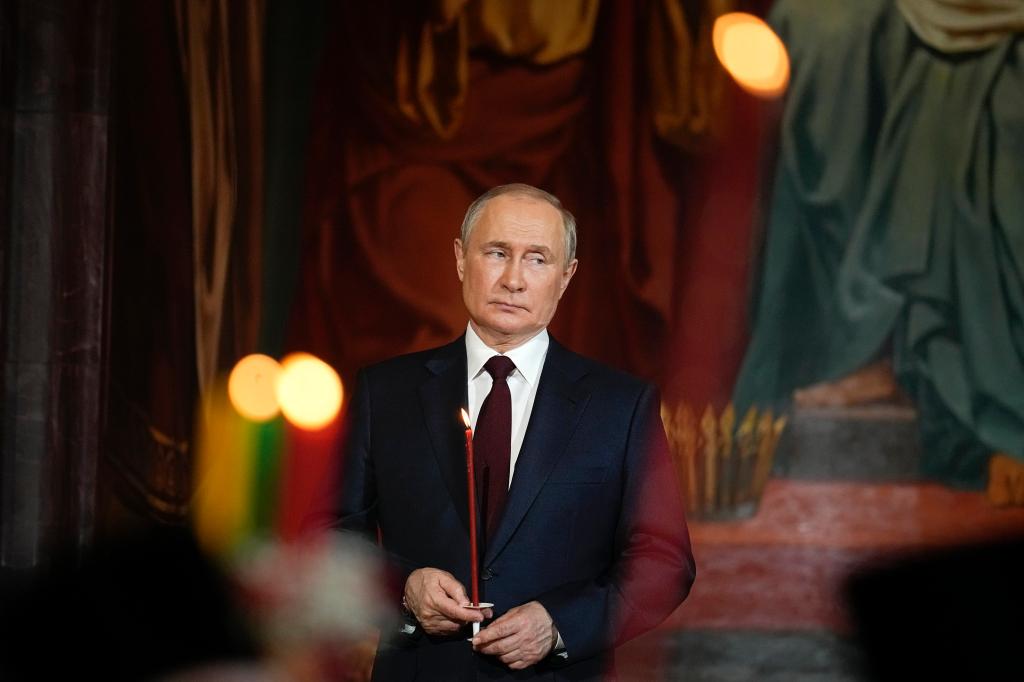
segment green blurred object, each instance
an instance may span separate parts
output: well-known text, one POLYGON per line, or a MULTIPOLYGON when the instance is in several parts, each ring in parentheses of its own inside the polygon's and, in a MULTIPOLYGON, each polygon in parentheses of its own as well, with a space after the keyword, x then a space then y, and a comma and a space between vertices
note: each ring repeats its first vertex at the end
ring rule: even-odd
POLYGON ((273 535, 280 495, 281 477, 281 461, 284 444, 283 434, 284 430, 282 417, 279 415, 273 419, 253 426, 255 446, 252 452, 255 458, 252 482, 254 487, 252 497, 252 531, 263 538, 273 535))

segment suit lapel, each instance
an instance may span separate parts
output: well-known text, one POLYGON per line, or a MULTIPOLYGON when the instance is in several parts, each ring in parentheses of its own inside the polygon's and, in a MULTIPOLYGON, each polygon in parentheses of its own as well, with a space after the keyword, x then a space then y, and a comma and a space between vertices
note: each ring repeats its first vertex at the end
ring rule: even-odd
POLYGON ((561 457, 576 428, 590 393, 581 387, 578 380, 585 372, 578 364, 573 355, 551 339, 526 434, 517 460, 505 510, 492 541, 487 548, 484 563, 490 564, 507 544, 542 488, 555 465, 561 457))
POLYGON ((469 529, 464 434, 458 410, 466 405, 466 359, 464 338, 461 337, 452 343, 439 349, 425 364, 431 375, 420 387, 420 399, 434 455, 454 505, 465 528, 469 529))

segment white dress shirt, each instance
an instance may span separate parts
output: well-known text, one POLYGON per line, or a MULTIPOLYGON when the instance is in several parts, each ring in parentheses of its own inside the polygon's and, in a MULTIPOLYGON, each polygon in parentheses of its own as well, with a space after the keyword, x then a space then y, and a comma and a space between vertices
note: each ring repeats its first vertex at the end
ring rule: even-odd
MULTIPOLYGON (((529 421, 549 344, 549 336, 545 328, 525 343, 503 354, 514 362, 516 368, 507 379, 511 397, 511 443, 509 481, 510 485, 529 421)), ((477 417, 484 401, 491 390, 492 378, 483 366, 492 356, 502 354, 487 346, 474 331, 472 325, 468 325, 465 337, 467 355, 468 403, 471 424, 475 432, 477 417)))

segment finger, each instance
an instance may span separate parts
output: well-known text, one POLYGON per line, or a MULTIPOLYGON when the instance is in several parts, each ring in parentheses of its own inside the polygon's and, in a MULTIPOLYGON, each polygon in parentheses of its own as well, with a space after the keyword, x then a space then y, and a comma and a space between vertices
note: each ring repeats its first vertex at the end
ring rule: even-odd
POLYGON ((422 623, 424 630, 431 634, 452 634, 456 632, 461 628, 461 624, 440 617, 434 616, 422 623))
POLYGON ((507 665, 510 669, 517 670, 523 669, 531 666, 539 662, 542 657, 532 653, 526 653, 522 650, 518 650, 507 657, 508 661, 503 656, 500 660, 507 665))
POLYGON ((438 601, 435 606, 436 611, 445 617, 459 623, 483 622, 484 616, 479 609, 463 608, 461 604, 446 597, 442 600, 438 601))
POLYGON ((511 619, 506 614, 483 628, 480 632, 474 639, 474 643, 478 645, 484 646, 515 634, 518 630, 511 619))
POLYGON ((421 610, 422 617, 442 619, 460 625, 472 622, 482 622, 483 616, 479 610, 464 608, 455 602, 446 597, 440 600, 432 601, 421 610))
POLYGON ((469 603, 469 599, 462 584, 450 574, 446 573, 439 577, 437 584, 440 589, 439 593, 435 595, 435 609, 449 618, 462 623, 475 622, 480 622, 484 620, 484 615, 480 609, 463 608, 463 604, 469 603))
POLYGON ((444 574, 438 579, 438 584, 451 599, 457 603, 468 603, 469 599, 463 585, 450 574, 444 574))
POLYGON ((475 646, 476 650, 482 653, 499 656, 507 654, 521 647, 522 641, 522 635, 517 631, 513 631, 504 636, 497 637, 492 635, 475 646))
POLYGON ((439 631, 445 634, 453 634, 459 631, 461 627, 461 624, 450 621, 439 621, 438 626, 439 631))
POLYGON ((512 637, 501 639, 481 647, 474 647, 477 652, 501 658, 506 656, 510 656, 514 659, 518 657, 515 653, 520 649, 521 643, 518 638, 512 637))
POLYGON ((484 643, 474 646, 474 650, 480 653, 495 656, 500 656, 505 655, 517 649, 519 644, 518 640, 512 636, 484 643))

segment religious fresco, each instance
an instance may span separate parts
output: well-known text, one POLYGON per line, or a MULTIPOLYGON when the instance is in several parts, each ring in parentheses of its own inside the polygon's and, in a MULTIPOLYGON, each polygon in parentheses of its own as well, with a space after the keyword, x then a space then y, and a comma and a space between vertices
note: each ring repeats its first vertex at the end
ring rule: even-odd
POLYGON ((739 521, 694 523, 694 546, 703 549, 705 571, 678 623, 686 627, 860 634, 866 649, 853 655, 832 639, 818 646, 852 680, 863 664, 877 680, 943 666, 909 666, 910 659, 940 642, 950 644, 942 673, 1005 680, 1011 662, 999 643, 1015 627, 997 595, 1015 593, 1015 582, 994 565, 1019 566, 1019 538, 1023 536, 1024 444, 1021 250, 1024 104, 1020 96, 1023 5, 994 3, 874 2, 854 4, 779 0, 767 17, 787 47, 793 78, 773 113, 775 128, 760 181, 764 199, 757 260, 752 264, 750 338, 728 408, 715 424, 691 426, 679 449, 698 453, 698 464, 735 462, 741 428, 722 434, 721 425, 752 409, 772 409, 786 421, 756 515, 740 503, 727 510, 739 521), (954 587, 920 585, 954 573, 965 566, 992 590, 966 601, 953 596, 954 587), (916 606, 916 615, 886 622, 886 605, 898 614, 913 599, 946 601, 955 616, 916 606), (912 632, 903 649, 882 641, 898 632, 912 632))
MULTIPOLYGON (((102 341, 103 387, 83 413, 103 412, 106 437, 90 451, 99 468, 94 509, 100 537, 135 523, 181 524, 197 509, 219 548, 218 490, 195 495, 204 478, 229 488, 243 470, 204 460, 194 419, 203 394, 245 354, 308 351, 332 365, 347 389, 360 365, 451 339, 465 328, 450 246, 467 203, 498 182, 528 181, 557 193, 580 221, 580 269, 551 329, 563 344, 658 383, 664 400, 662 414, 687 504, 698 574, 691 597, 658 630, 622 650, 623 679, 728 679, 729 674, 768 679, 864 679, 864 656, 898 656, 862 632, 885 633, 885 595, 919 617, 892 621, 917 633, 903 655, 941 646, 940 625, 970 643, 933 659, 968 677, 999 679, 998 645, 1019 626, 999 605, 1013 602, 1024 516, 1024 97, 1024 3, 1000 1, 677 0, 527 1, 482 0, 406 3, 120 3, 104 25, 112 32, 110 181, 87 205, 109 205, 109 285, 91 282, 110 321, 102 341), (763 18, 777 36, 790 71, 783 86, 761 84, 767 58, 750 32, 729 48, 714 44, 714 22, 735 9, 763 18), (731 48, 753 58, 754 75, 727 64, 731 48), (950 603, 951 623, 926 607, 950 603), (986 589, 958 591, 968 579, 986 589)), ((286 516, 291 530, 325 469, 306 470, 286 516)), ((273 591, 276 575, 293 570, 289 557, 271 555, 252 589, 273 591)), ((245 499, 263 530, 272 526, 266 500, 247 488, 245 499)), ((63 491, 76 468, 48 467, 46 486, 63 491)), ((356 641, 362 668, 377 645, 371 638, 356 641)), ((48 22, 60 12, 25 12, 19 20, 48 22)), ((254 442, 278 447, 285 437, 261 431, 254 442)), ((5 530, 3 556, 21 554, 5 530)), ((8 274, 19 252, 3 252, 8 274)), ((16 361, 8 338, 4 361, 16 361)))
POLYGON ((736 387, 736 404, 785 400, 795 389, 796 406, 823 407, 906 400, 913 404, 920 424, 923 475, 962 487, 983 488, 993 452, 1024 460, 1024 346, 1021 229, 1024 213, 1018 179, 1024 176, 1021 134, 1020 8, 984 3, 880 2, 864 4, 778 2, 770 15, 790 50, 796 74, 783 108, 766 222, 766 238, 753 315, 752 339, 736 387))

